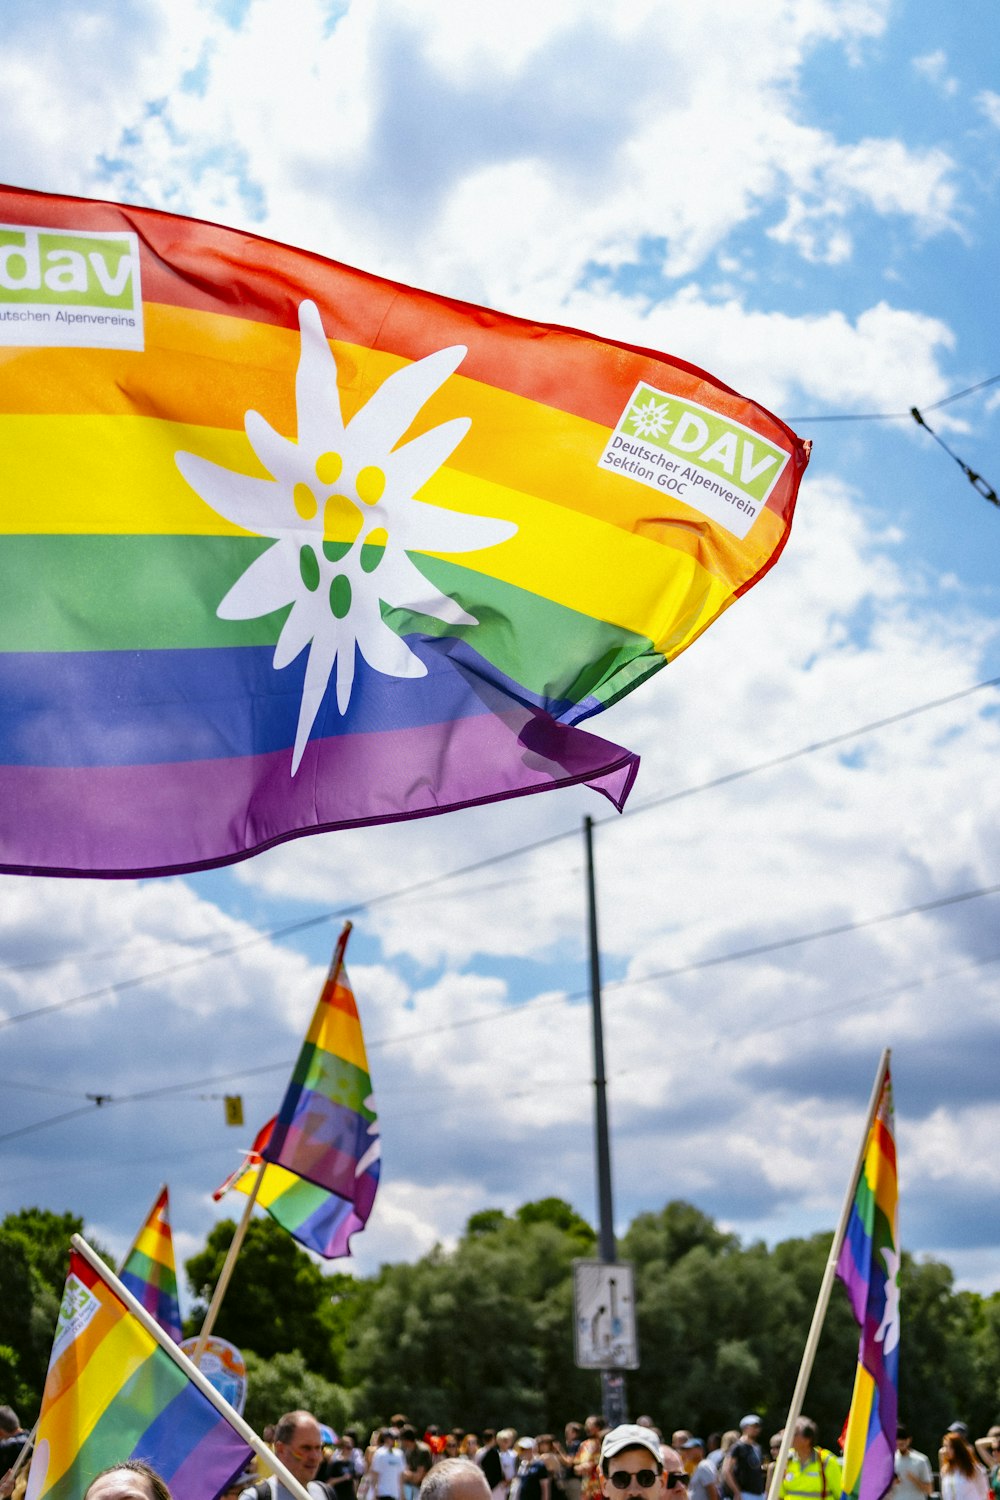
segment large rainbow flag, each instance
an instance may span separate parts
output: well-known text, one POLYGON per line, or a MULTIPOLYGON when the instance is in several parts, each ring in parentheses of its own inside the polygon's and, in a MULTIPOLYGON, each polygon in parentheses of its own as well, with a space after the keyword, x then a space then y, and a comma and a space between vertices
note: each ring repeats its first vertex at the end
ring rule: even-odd
POLYGON ((900 1336, 898 1198, 891 1073, 887 1062, 875 1117, 869 1134, 864 1160, 838 1261, 837 1274, 847 1290, 852 1310, 861 1330, 856 1377, 844 1444, 843 1496, 855 1500, 881 1500, 893 1483, 898 1399, 899 1340, 900 1336))
POLYGON ((637 771, 635 755, 576 727, 670 661, 771 567, 784 546, 809 448, 778 418, 695 367, 673 357, 427 294, 243 232, 135 207, 0 188, 0 528, 0 870, 125 876, 215 866, 309 831, 408 818, 579 782, 595 786, 621 807, 637 771))
POLYGON ((340 935, 318 1004, 278 1115, 263 1127, 243 1164, 215 1193, 216 1200, 231 1188, 250 1195, 263 1164, 264 1170, 255 1201, 300 1242, 328 1259, 348 1255, 351 1235, 364 1228, 373 1205, 380 1175, 380 1141, 363 1036, 355 1000, 344 970, 344 953, 351 928, 348 923, 340 935))
POLYGON ((79 1500, 92 1477, 106 1467, 130 1457, 145 1459, 164 1477, 175 1500, 213 1500, 246 1465, 253 1451, 216 1406, 191 1379, 180 1351, 168 1353, 121 1300, 93 1257, 93 1263, 74 1247, 50 1360, 25 1500, 79 1500))
POLYGON ((179 1342, 182 1336, 182 1330, 177 1289, 176 1269, 170 1221, 168 1187, 164 1185, 119 1272, 120 1280, 170 1337, 179 1342))

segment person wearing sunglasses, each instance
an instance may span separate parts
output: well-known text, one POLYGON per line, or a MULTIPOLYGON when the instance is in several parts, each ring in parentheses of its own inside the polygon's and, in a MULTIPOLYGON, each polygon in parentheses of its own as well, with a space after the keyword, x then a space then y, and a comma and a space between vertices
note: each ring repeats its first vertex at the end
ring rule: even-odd
POLYGON ((608 1500, 660 1500, 665 1487, 659 1437, 652 1429, 634 1424, 624 1424, 607 1431, 601 1445, 599 1471, 600 1493, 608 1500))

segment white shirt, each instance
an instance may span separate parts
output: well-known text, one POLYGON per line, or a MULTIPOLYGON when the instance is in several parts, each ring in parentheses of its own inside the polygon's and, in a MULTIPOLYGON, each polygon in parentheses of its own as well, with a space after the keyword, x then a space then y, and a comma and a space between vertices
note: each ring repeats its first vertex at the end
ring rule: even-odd
POLYGON ((379 1446, 371 1458, 370 1472, 376 1477, 376 1497, 388 1497, 388 1500, 401 1500, 401 1476, 406 1464, 405 1455, 396 1447, 379 1446))

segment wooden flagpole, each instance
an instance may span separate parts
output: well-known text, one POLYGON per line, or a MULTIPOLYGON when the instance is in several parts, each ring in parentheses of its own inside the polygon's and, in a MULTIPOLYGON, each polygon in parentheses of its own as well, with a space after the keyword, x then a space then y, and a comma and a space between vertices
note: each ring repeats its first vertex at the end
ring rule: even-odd
POLYGON ((246 1200, 244 1211, 232 1240, 192 1356, 193 1364, 199 1365, 230 1281, 250 1220, 267 1164, 262 1159, 252 1189, 246 1200))
MULTIPOLYGON (((200 1364, 207 1341, 211 1334, 226 1291, 231 1279, 263 1178, 267 1163, 262 1160, 253 1188, 248 1198, 243 1215, 232 1240, 198 1339, 192 1358, 196 1365, 200 1364)), ((349 919, 345 924, 337 943, 328 973, 326 984, 336 984, 343 966, 345 948, 353 925, 349 919)))
POLYGON ((120 1261, 117 1274, 121 1274, 128 1260, 136 1249, 138 1242, 161 1195, 166 1190, 167 1184, 162 1183, 157 1193, 150 1211, 140 1225, 128 1249, 120 1261))
POLYGON ((30 1456, 38 1430, 39 1423, 37 1421, 22 1446, 13 1464, 4 1477, 12 1483, 30 1456))
POLYGON ((200 1370, 181 1350, 85 1241, 78 1235, 73 1235, 71 1244, 123 1303, 145 1330, 181 1369, 185 1375, 218 1412, 270 1468, 297 1500, 311 1500, 307 1490, 289 1471, 257 1434, 215 1389, 200 1370))
POLYGON ((785 1424, 779 1453, 773 1469, 767 1500, 777 1500, 789 1454, 794 1426, 800 1416, 828 1306, 841 1250, 855 1195, 859 1175, 862 1170, 870 1132, 875 1119, 892 1051, 887 1047, 882 1054, 869 1105, 860 1145, 825 1268, 813 1317, 785 1424))

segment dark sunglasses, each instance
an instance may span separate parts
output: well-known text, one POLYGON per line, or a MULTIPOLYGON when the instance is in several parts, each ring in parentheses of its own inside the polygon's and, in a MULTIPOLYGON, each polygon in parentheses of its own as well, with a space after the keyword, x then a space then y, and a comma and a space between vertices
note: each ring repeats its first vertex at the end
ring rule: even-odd
POLYGON ((651 1469, 644 1469, 634 1473, 618 1471, 608 1476, 611 1484, 619 1491, 625 1491, 634 1480, 642 1489, 649 1489, 656 1483, 659 1477, 658 1473, 651 1469))

